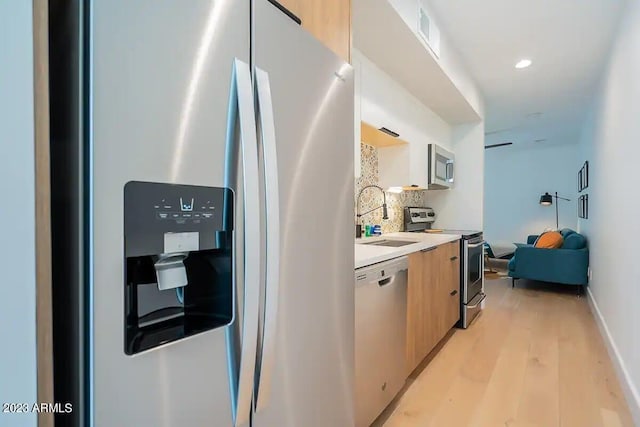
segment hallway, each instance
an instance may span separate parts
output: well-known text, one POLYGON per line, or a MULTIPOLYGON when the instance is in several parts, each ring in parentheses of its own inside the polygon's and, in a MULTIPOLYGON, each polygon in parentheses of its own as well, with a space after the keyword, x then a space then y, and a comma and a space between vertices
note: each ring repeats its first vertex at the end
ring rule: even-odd
POLYGON ((552 427, 633 426, 631 417, 612 364, 589 307, 586 296, 578 298, 573 288, 557 288, 521 280, 513 290, 509 279, 486 280, 487 306, 481 317, 467 330, 455 330, 434 358, 413 373, 404 391, 373 425, 386 427, 467 426, 529 426, 552 427))

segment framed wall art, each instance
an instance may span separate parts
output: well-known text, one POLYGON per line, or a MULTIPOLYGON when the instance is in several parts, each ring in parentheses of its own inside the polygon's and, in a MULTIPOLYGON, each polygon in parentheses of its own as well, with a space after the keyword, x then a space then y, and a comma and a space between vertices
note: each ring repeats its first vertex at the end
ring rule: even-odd
POLYGON ((583 194, 585 195, 581 195, 578 199, 578 217, 582 219, 588 219, 588 194, 583 194))
POLYGON ((581 169, 579 170, 578 175, 578 192, 581 192, 589 186, 589 162, 585 161, 581 169))
POLYGON ((578 192, 581 192, 583 189, 583 169, 580 169, 578 173, 578 192))

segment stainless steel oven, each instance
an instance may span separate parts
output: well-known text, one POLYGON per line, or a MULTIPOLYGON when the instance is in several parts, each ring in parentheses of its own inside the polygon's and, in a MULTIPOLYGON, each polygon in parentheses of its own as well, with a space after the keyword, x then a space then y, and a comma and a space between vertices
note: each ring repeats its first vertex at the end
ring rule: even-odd
POLYGON ((484 242, 482 232, 461 241, 461 257, 462 261, 461 266, 461 314, 460 327, 467 328, 479 313, 481 309, 482 302, 486 296, 484 292, 484 263, 483 248, 484 242))
MULTIPOLYGON (((461 235, 460 250, 460 294, 461 316, 457 326, 466 329, 482 310, 482 303, 486 296, 484 292, 484 243, 482 231, 466 230, 437 230, 439 233, 461 235)), ((404 230, 410 232, 423 232, 431 230, 436 218, 435 212, 430 207, 405 207, 404 212, 404 230)))

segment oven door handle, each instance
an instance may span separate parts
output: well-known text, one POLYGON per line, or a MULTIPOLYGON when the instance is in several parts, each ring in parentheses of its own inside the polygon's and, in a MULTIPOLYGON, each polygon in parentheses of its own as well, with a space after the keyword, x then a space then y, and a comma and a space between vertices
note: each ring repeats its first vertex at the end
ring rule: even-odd
POLYGON ((484 245, 485 241, 481 241, 481 242, 474 244, 469 244, 468 247, 469 248, 471 249, 479 247, 483 245, 484 245))
POLYGON ((486 297, 486 294, 482 294, 482 296, 480 300, 476 303, 473 305, 467 305, 466 308, 469 309, 473 309, 478 307, 486 297))

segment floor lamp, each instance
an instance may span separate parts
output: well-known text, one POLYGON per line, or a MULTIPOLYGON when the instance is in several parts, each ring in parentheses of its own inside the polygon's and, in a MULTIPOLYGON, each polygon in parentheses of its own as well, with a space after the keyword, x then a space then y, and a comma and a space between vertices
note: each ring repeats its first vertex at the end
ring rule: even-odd
POLYGON ((545 194, 540 197, 540 199, 539 203, 544 206, 549 206, 553 204, 553 198, 557 199, 555 204, 556 210, 556 231, 559 227, 558 210, 558 205, 557 201, 558 199, 568 201, 570 201, 570 199, 558 196, 558 192, 555 192, 555 195, 551 195, 547 192, 545 192, 545 194))

